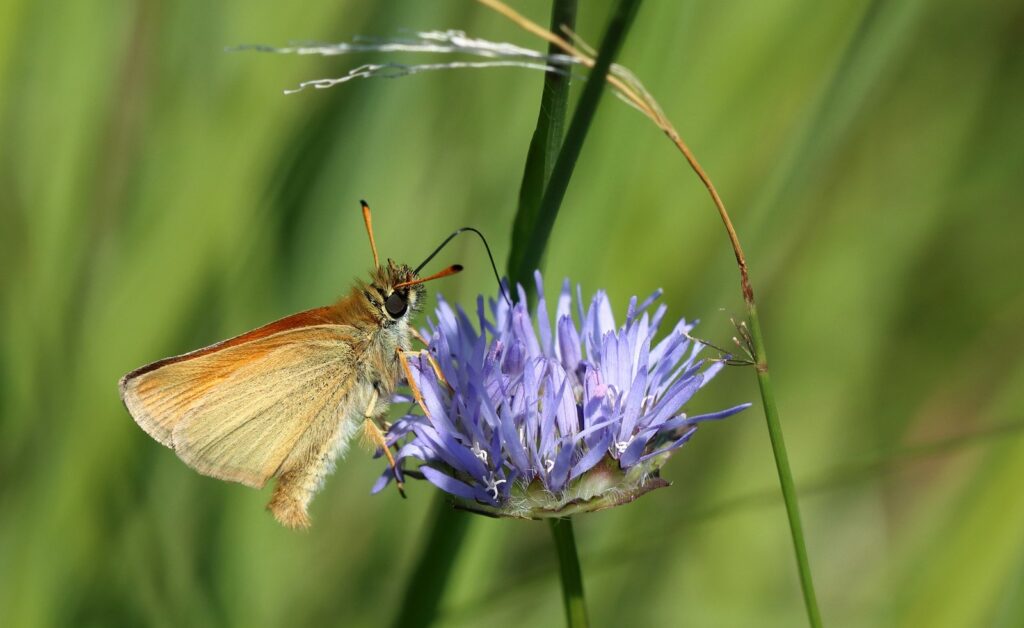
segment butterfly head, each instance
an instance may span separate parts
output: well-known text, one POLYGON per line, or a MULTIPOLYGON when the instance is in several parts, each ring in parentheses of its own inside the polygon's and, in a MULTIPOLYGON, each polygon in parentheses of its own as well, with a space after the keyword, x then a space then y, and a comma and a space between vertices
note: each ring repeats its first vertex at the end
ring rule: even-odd
MULTIPOLYGON (((454 265, 427 277, 419 277, 418 272, 444 245, 440 247, 415 269, 403 264, 397 265, 389 258, 386 265, 380 264, 372 228, 372 224, 370 208, 365 201, 361 201, 362 210, 375 266, 368 284, 360 284, 359 288, 368 302, 372 314, 384 327, 388 327, 407 318, 411 313, 418 312, 422 307, 426 293, 423 283, 457 273, 462 270, 462 266, 454 265)), ((451 240, 451 235, 445 243, 451 240)))
POLYGON ((399 321, 422 309, 427 291, 412 268, 403 264, 397 264, 389 259, 386 265, 381 265, 372 272, 369 283, 363 287, 364 295, 384 325, 389 325, 399 321))

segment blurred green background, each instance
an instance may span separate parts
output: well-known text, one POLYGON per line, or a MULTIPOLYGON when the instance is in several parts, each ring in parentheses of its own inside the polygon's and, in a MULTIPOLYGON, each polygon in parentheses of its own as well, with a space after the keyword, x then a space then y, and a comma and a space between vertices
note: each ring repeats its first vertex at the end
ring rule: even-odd
MULTIPOLYGON (((198 476, 139 429, 118 401, 116 379, 138 365, 234 335, 285 314, 330 302, 371 265, 356 201, 370 200, 381 254, 416 263, 452 229, 469 224, 487 232, 501 264, 506 256, 525 154, 536 117, 542 75, 515 69, 437 73, 282 96, 302 80, 335 76, 382 55, 323 58, 223 52, 226 45, 345 40, 358 35, 401 36, 406 30, 449 29, 540 48, 534 40, 473 2, 209 2, 1 0, 0 25, 0 623, 6 626, 90 625, 249 626, 384 624, 392 617, 423 537, 434 490, 414 483, 409 500, 367 493, 382 464, 353 450, 313 504, 314 528, 304 535, 281 529, 263 509, 268 494, 198 476)), ((1021 194, 1024 181, 1024 7, 1020 2, 908 1, 661 1, 646 2, 619 58, 643 80, 704 163, 730 207, 751 263, 824 617, 830 626, 1018 626, 1024 624, 1024 298, 1021 194)), ((594 625, 791 626, 805 622, 796 573, 763 418, 756 408, 705 430, 666 467, 675 487, 576 521, 582 564, 594 625)), ((673 148, 648 121, 613 97, 603 100, 549 246, 549 292, 563 276, 610 292, 621 317, 628 297, 664 287, 671 316, 700 317, 702 336, 729 343, 730 317, 743 315, 733 257, 706 193, 673 148)), ((479 519, 473 524, 441 607, 441 626, 562 624, 554 555, 546 525, 479 519)), ((434 265, 463 262, 468 271, 433 287, 463 305, 495 288, 480 244, 468 238, 451 245, 434 265)), ((694 403, 698 410, 758 399, 752 370, 725 371, 694 403)), ((596 44, 612 3, 584 2, 576 30, 596 44)), ((545 25, 549 4, 538 0, 513 5, 545 25)))

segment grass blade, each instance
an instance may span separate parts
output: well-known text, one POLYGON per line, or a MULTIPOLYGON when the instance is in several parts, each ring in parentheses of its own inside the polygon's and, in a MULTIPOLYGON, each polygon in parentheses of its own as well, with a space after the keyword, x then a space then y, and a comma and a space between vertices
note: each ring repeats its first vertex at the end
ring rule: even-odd
MULTIPOLYGON (((562 144, 570 90, 571 74, 548 72, 545 76, 537 123, 528 151, 520 190, 518 209, 514 222, 508 268, 510 275, 520 264, 533 234, 533 227, 538 221, 541 203, 562 144)), ((556 0, 552 6, 551 29, 555 33, 562 25, 574 30, 577 7, 577 0, 556 0)), ((529 276, 511 276, 512 282, 531 283, 529 276)), ((555 44, 549 43, 548 54, 557 54, 561 51, 555 44)))
POLYGON ((531 236, 528 240, 521 242, 522 249, 514 249, 510 257, 509 277, 513 282, 520 281, 531 298, 535 290, 534 283, 528 279, 534 270, 538 268, 580 153, 605 87, 605 81, 614 58, 620 50, 640 4, 639 0, 621 0, 617 5, 606 31, 593 69, 590 73, 569 127, 564 143, 555 162, 534 221, 523 226, 531 236))

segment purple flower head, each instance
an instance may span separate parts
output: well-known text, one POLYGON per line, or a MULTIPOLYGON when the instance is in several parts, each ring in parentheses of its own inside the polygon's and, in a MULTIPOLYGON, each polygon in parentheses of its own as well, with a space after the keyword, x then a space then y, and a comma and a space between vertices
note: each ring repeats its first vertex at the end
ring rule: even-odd
MULTIPOLYGON (((525 292, 519 287, 519 301, 511 307, 503 299, 489 302, 490 319, 481 296, 477 302, 478 331, 461 308, 454 310, 441 298, 427 336, 430 350, 411 355, 406 361, 410 387, 425 416, 407 415, 390 427, 389 445, 402 444, 396 457, 400 468, 410 459, 420 460, 419 471, 425 479, 454 496, 462 507, 492 515, 526 518, 560 516, 627 503, 646 492, 667 485, 657 473, 669 456, 692 437, 700 422, 728 417, 750 405, 744 404, 714 413, 690 416, 682 412, 683 405, 723 367, 722 362, 698 359, 702 346, 688 335, 694 325, 681 319, 661 341, 654 340, 667 308, 663 303, 648 311, 661 294, 659 290, 639 305, 631 298, 624 324, 617 328, 606 293, 598 291, 585 311, 579 286, 576 291, 575 320, 569 283, 566 279, 555 309, 555 324, 551 326, 540 273, 536 273, 538 301, 534 319, 527 312, 525 292)), ((375 492, 387 485, 393 474, 389 468, 376 483, 375 492)))

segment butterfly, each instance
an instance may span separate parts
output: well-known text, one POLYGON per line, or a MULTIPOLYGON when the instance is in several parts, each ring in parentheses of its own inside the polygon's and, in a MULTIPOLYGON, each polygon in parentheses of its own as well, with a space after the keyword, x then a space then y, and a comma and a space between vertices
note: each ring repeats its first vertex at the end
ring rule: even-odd
POLYGON ((356 280, 350 291, 334 304, 297 313, 222 342, 148 364, 126 374, 119 382, 121 400, 140 427, 156 441, 172 449, 186 464, 204 475, 261 489, 271 477, 277 480, 267 507, 280 524, 294 529, 310 526, 309 503, 359 430, 387 455, 397 480, 401 480, 378 422, 385 414, 401 376, 404 352, 410 351, 415 331, 409 321, 423 306, 426 294, 423 283, 462 271, 458 264, 421 279, 417 273, 450 240, 465 228, 454 233, 416 269, 388 260, 386 266, 379 263, 368 204, 360 202, 375 265, 367 281, 356 280))

